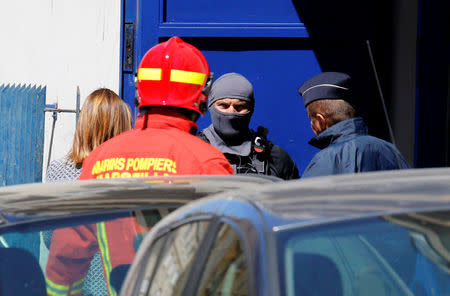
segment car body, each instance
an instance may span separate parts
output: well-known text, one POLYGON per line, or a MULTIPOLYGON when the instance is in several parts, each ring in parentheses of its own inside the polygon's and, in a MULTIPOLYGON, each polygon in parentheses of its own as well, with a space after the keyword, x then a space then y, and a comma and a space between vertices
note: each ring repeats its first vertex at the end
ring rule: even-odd
POLYGON ((180 208, 164 218, 147 234, 130 269, 121 292, 120 296, 143 295, 339 295, 450 295, 450 168, 436 169, 416 169, 321 177, 263 185, 257 190, 242 190, 224 193, 200 199, 180 208))
MULTIPOLYGON (((80 230, 92 225, 97 226, 124 220, 132 222, 129 228, 122 229, 115 236, 120 242, 118 251, 131 262, 143 236, 159 219, 175 209, 196 199, 227 190, 246 189, 256 188, 263 184, 280 181, 276 178, 257 176, 183 176, 155 177, 140 179, 118 179, 79 181, 63 183, 33 184, 10 186, 0 188, 0 295, 97 295, 116 294, 106 288, 105 277, 109 279, 114 270, 103 271, 102 262, 105 248, 100 241, 100 233, 97 227, 98 241, 95 246, 91 244, 87 253, 83 244, 88 241, 87 237, 80 236, 80 230), (51 270, 71 275, 82 278, 83 282, 77 286, 71 284, 67 289, 48 275, 51 266, 51 270), (127 244, 119 234, 133 234, 131 242, 127 244), (72 270, 73 264, 87 266, 82 272, 78 269, 72 270), (73 252, 67 256, 68 248, 73 252), (84 254, 90 255, 85 259, 84 254)), ((119 286, 128 268, 120 271, 116 281, 119 286)), ((109 240, 109 248, 114 243, 109 240)))

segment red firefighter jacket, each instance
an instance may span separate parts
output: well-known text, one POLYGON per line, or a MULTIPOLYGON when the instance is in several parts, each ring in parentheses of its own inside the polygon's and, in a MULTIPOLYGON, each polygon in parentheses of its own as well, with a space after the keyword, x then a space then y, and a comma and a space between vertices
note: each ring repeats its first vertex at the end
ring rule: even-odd
POLYGON ((232 174, 233 170, 222 153, 211 145, 207 145, 202 141, 188 132, 192 129, 196 128, 196 124, 188 119, 171 115, 168 110, 166 115, 158 114, 145 115, 137 123, 138 128, 124 133, 103 143, 88 156, 83 163, 80 179, 90 179, 157 176, 180 174, 221 175, 232 174))
MULTIPOLYGON (((196 124, 172 111, 168 110, 162 114, 149 114, 139 118, 136 124, 136 129, 126 132, 105 142, 90 153, 83 163, 80 179, 93 179, 135 177, 177 175, 224 175, 233 173, 233 169, 221 152, 215 148, 189 133, 191 129, 196 128, 196 124)), ((109 295, 116 295, 116 291, 110 286, 110 273, 114 267, 124 264, 131 264, 135 254, 134 245, 134 236, 142 231, 133 218, 125 218, 114 221, 103 222, 92 225, 67 228, 54 231, 46 271, 47 291, 48 295, 81 295, 83 281, 88 271, 91 258, 100 251, 109 295)))

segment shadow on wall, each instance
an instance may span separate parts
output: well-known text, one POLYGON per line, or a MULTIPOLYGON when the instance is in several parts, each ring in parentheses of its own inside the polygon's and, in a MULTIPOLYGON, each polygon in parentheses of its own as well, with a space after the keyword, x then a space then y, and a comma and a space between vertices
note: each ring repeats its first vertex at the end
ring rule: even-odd
POLYGON ((390 93, 391 46, 392 38, 391 33, 392 3, 377 3, 391 1, 371 1, 349 0, 345 1, 325 0, 310 1, 292 0, 298 14, 308 31, 312 48, 323 71, 334 71, 345 72, 352 76, 353 95, 357 102, 356 106, 358 112, 365 120, 368 125, 370 134, 390 141, 388 126, 386 122, 375 77, 375 73, 371 63, 366 40, 370 41, 378 75, 381 82, 383 92, 388 110, 391 97, 386 96, 390 93))

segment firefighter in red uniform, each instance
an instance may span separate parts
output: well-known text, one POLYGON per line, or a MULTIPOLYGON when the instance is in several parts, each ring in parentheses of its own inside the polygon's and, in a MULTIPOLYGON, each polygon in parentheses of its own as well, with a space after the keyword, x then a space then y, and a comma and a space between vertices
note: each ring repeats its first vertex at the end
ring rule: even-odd
MULTIPOLYGON (((207 98, 212 79, 206 60, 199 50, 177 37, 172 37, 166 42, 160 43, 149 50, 143 58, 138 69, 137 81, 140 115, 136 122, 136 129, 124 133, 107 141, 92 151, 83 163, 80 179, 95 179, 179 175, 219 175, 232 174, 234 170, 220 151, 194 136, 197 130, 196 120, 205 112, 207 98)), ((117 291, 110 286, 110 273, 116 266, 130 264, 135 254, 133 244, 135 235, 145 230, 141 229, 133 218, 126 218, 107 222, 103 222, 93 225, 54 230, 46 271, 47 289, 49 295, 81 295, 81 285, 89 268, 90 258, 100 250, 109 295, 116 295, 117 291)))

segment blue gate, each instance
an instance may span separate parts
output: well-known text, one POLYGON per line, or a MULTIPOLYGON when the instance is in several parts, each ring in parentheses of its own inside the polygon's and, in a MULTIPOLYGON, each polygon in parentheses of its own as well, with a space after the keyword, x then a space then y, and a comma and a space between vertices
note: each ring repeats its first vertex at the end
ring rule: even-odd
POLYGON ((41 182, 42 176, 43 146, 44 142, 44 111, 46 96, 46 87, 26 85, 9 85, 0 85, 0 176, 0 182, 1 186, 35 182, 41 182))
MULTIPOLYGON (((135 94, 133 80, 138 63, 149 48, 173 36, 178 36, 200 49, 205 56, 216 79, 226 72, 238 72, 247 77, 255 88, 255 111, 250 125, 254 130, 259 124, 269 129, 268 138, 285 149, 296 162, 301 173, 317 150, 306 143, 313 136, 303 103, 297 91, 299 85, 314 74, 321 72, 321 68, 308 41, 308 33, 298 14, 297 9, 291 0, 272 0, 246 1, 236 0, 222 1, 200 0, 186 2, 182 0, 124 0, 124 21, 123 30, 124 34, 122 68, 122 97, 132 105, 135 94)), ((200 130, 208 126, 211 122, 208 114, 198 121, 200 130)))

